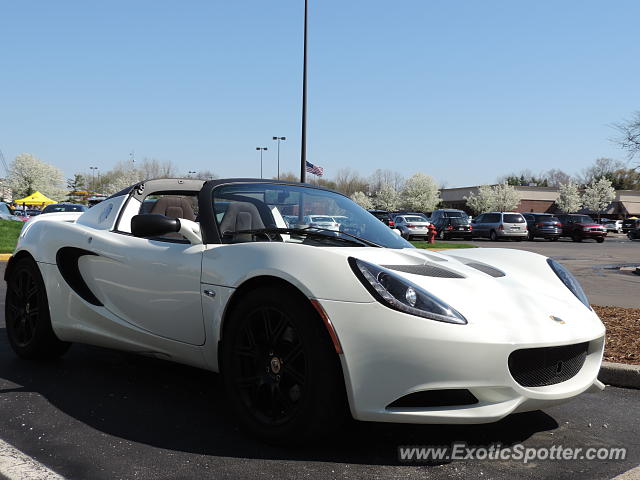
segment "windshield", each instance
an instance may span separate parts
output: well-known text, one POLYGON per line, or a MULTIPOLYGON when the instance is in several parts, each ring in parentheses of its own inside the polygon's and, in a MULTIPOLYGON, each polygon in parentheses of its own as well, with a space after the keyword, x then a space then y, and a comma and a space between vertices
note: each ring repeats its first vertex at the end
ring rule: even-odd
POLYGON ((280 241, 288 243, 300 243, 317 246, 335 246, 356 247, 363 243, 355 241, 335 241, 336 237, 343 240, 358 238, 377 245, 390 248, 413 248, 413 246, 368 212, 348 198, 333 192, 303 186, 261 183, 222 185, 214 190, 213 195, 215 217, 223 243, 234 243, 252 241, 280 241), (284 229, 295 229, 295 232, 280 232, 276 235, 269 236, 264 234, 253 235, 248 232, 269 229, 284 229), (300 229, 310 228, 307 234, 300 229))
POLYGON ((594 223, 593 219, 589 216, 585 215, 581 215, 577 216, 574 216, 573 219, 576 223, 594 223))

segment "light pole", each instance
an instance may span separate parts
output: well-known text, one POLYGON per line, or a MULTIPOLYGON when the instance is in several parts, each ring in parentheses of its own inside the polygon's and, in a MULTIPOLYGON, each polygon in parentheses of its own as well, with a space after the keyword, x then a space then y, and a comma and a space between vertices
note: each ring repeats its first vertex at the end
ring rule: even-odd
POLYGON ((280 141, 285 141, 287 137, 279 137, 275 136, 274 135, 273 140, 277 141, 277 177, 278 181, 280 179, 279 170, 280 145, 280 141))
POLYGON ((256 147, 256 150, 260 151, 260 164, 261 180, 263 177, 263 151, 265 151, 269 149, 266 147, 256 147))
POLYGON ((301 183, 306 183, 306 124, 307 102, 307 22, 308 0, 305 0, 304 15, 304 31, 303 54, 303 81, 302 104, 301 152, 301 162, 300 179, 301 183))
POLYGON ((99 167, 91 166, 89 167, 92 172, 92 186, 95 192, 96 189, 95 178, 95 171, 99 169, 97 168, 99 167))

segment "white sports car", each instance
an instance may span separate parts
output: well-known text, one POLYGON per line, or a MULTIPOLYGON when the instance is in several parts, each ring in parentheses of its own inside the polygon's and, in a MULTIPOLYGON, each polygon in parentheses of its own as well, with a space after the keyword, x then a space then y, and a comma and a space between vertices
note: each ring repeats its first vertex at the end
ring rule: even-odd
POLYGON ((26 224, 7 268, 6 326, 11 346, 20 357, 44 359, 62 355, 74 341, 149 355, 222 373, 227 394, 241 424, 252 433, 270 441, 296 441, 333 430, 348 412, 358 420, 415 423, 479 423, 496 421, 512 413, 543 408, 604 387, 597 379, 603 352, 605 330, 574 277, 554 260, 525 251, 485 248, 432 252, 416 249, 369 213, 341 194, 308 185, 273 181, 238 179, 209 181, 166 179, 147 181, 125 189, 84 213, 58 213, 36 217, 26 224), (339 232, 303 224, 305 215, 344 216, 339 232), (299 218, 290 228, 282 217, 299 218))

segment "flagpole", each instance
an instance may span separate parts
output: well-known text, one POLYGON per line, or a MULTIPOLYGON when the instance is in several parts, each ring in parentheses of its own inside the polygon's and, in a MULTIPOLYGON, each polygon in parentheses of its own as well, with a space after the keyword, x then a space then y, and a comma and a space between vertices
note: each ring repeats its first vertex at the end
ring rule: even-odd
POLYGON ((301 161, 300 182, 305 184, 306 180, 306 124, 307 102, 307 22, 308 0, 305 0, 304 15, 304 30, 303 63, 303 81, 302 104, 302 120, 301 143, 301 161))

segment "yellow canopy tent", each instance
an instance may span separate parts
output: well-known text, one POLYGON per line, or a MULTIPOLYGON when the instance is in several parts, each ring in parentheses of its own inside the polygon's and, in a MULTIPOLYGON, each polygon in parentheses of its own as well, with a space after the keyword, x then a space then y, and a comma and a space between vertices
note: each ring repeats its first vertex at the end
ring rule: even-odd
POLYGON ((14 203, 21 205, 47 205, 57 203, 56 201, 50 199, 38 191, 28 196, 18 200, 14 200, 14 203))

